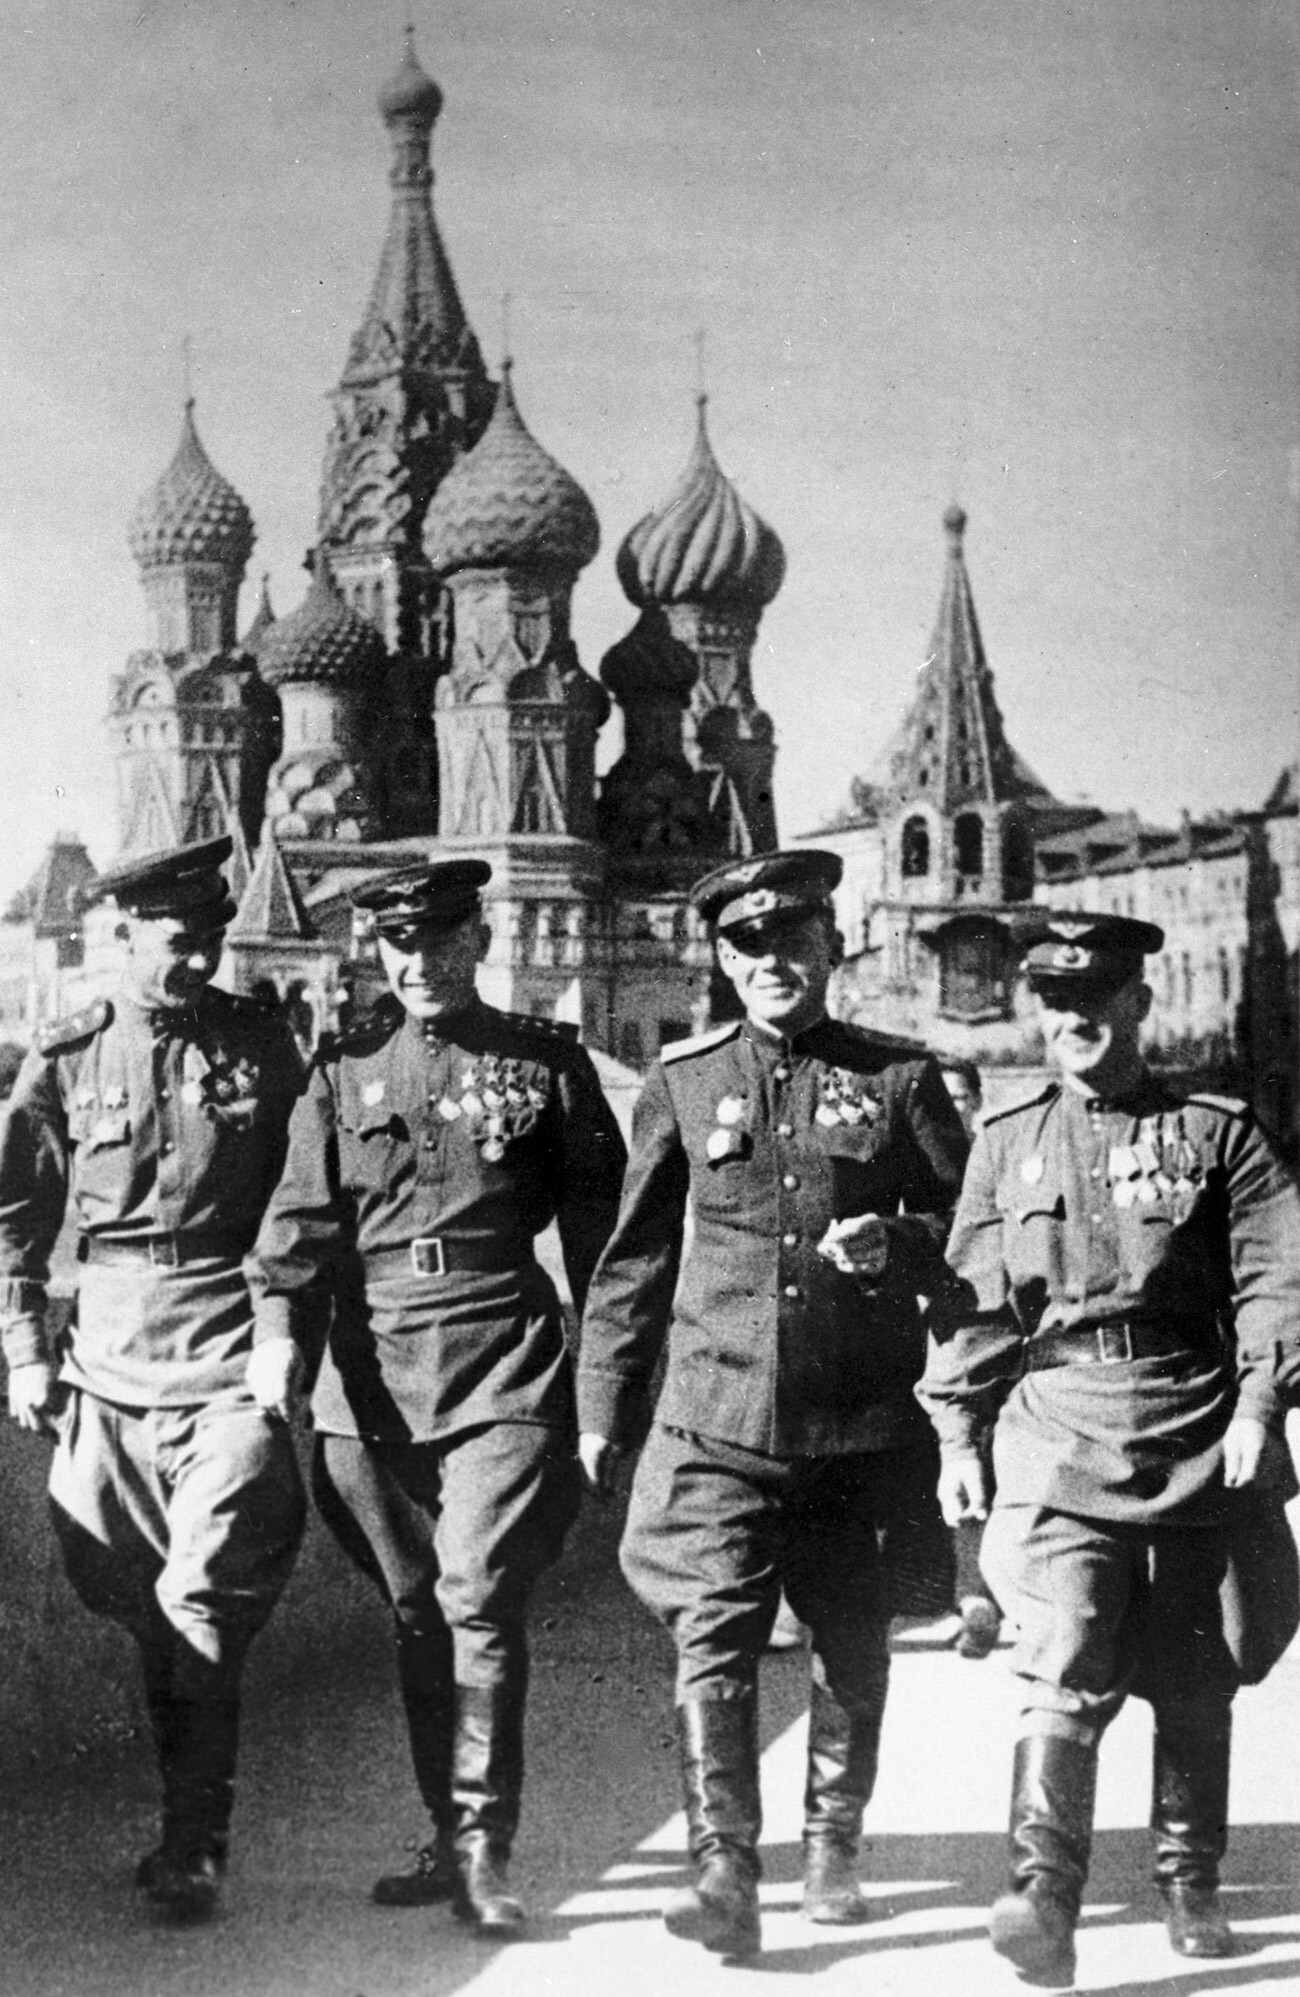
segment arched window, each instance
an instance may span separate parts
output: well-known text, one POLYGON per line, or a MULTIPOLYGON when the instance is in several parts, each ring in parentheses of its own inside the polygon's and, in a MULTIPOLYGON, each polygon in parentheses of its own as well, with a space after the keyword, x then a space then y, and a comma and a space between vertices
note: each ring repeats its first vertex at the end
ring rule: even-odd
POLYGON ((958 874, 965 876, 980 876, 983 871, 983 826, 981 818, 976 813, 964 813, 955 820, 954 831, 955 863, 958 874))
POLYGON ((901 871, 905 878, 919 878, 928 874, 930 865, 930 844, 928 827, 925 819, 918 815, 910 818, 903 824, 901 846, 901 871))
POLYGON ((1005 893, 1009 900, 1027 899, 1032 895, 1034 876, 1034 855, 1033 842, 1028 828, 1021 820, 1013 819, 1006 825, 1004 839, 1004 871, 1005 893))

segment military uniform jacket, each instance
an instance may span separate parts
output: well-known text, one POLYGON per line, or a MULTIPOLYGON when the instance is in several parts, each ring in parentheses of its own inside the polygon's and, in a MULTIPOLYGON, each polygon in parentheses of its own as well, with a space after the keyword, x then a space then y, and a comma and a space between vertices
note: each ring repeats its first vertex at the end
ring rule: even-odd
POLYGON ((656 1414, 661 1423, 776 1456, 832 1454, 897 1446, 918 1433, 913 1387, 921 1368, 923 1345, 918 1296, 944 1277, 941 1249, 966 1154, 966 1140, 937 1066, 918 1049, 886 1043, 855 1027, 825 1019, 791 1043, 775 1040, 750 1024, 734 1024, 669 1049, 648 1078, 635 1114, 633 1147, 618 1225, 596 1272, 585 1322, 579 1377, 581 1427, 623 1443, 636 1437, 645 1419, 652 1372, 669 1332, 666 1375, 656 1414), (867 1213, 887 1217, 891 1247, 884 1277, 876 1288, 840 1272, 815 1250, 830 1221, 867 1213), (674 1305, 689 1195, 695 1232, 674 1305))
POLYGON ((42 1321, 50 1259, 70 1198, 78 1220, 82 1260, 77 1320, 63 1363, 64 1377, 107 1400, 130 1406, 186 1405, 241 1388, 252 1335, 252 1308, 242 1266, 283 1161, 290 1110, 304 1079, 301 1060, 283 1018, 258 1003, 208 986, 194 1007, 148 1012, 127 996, 97 1001, 81 1014, 44 1030, 23 1063, 0 1135, 0 1297, 5 1315, 4 1353, 11 1366, 49 1357, 42 1321), (114 1250, 148 1244, 149 1253, 114 1255, 114 1250))
POLYGON ((1212 1519, 1223 1511, 1221 1437, 1234 1411, 1277 1427, 1300 1372, 1300 1197, 1243 1103, 1208 1095, 1183 1096, 1149 1075, 1130 1098, 1108 1105, 1060 1083, 987 1118, 976 1139, 947 1255, 959 1283, 919 1391, 949 1456, 985 1447, 992 1427, 999 1504, 1045 1505, 1080 1515, 1131 1521, 1212 1519), (1174 1328, 1186 1351, 1021 1372, 1027 1339, 1053 1329, 1130 1323, 1174 1328))
POLYGON ((323 1044, 293 1121, 286 1170, 266 1216, 252 1270, 260 1324, 307 1338, 314 1299, 324 1286, 333 1301, 332 1319, 313 1399, 315 1425, 328 1432, 392 1440, 429 1440, 488 1421, 514 1421, 572 1427, 572 1374, 554 1285, 534 1258, 534 1238, 555 1217, 575 1305, 580 1311, 593 1267, 614 1222, 626 1149, 589 1057, 564 1026, 500 1012, 478 1002, 427 1032, 395 1002, 381 1010, 371 1031, 323 1044))

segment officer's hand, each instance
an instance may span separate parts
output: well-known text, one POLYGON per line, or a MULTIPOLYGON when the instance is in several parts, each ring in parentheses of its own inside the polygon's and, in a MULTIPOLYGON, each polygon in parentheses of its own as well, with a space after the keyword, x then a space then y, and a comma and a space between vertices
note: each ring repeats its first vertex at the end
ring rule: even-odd
POLYGON ((1286 1446, 1263 1423, 1252 1418, 1238 1416, 1230 1422, 1223 1439, 1225 1485, 1231 1488, 1242 1488, 1250 1485, 1267 1486, 1277 1481, 1282 1466, 1281 1458, 1286 1446))
POLYGON ((603 1436, 590 1432, 584 1432, 579 1436, 578 1453, 582 1469, 590 1487, 599 1498, 608 1498, 614 1491, 618 1466, 625 1453, 622 1448, 603 1436))
POLYGON ((889 1233, 885 1221, 878 1214, 865 1214, 831 1222, 817 1247, 819 1253, 843 1273, 873 1279, 883 1275, 889 1255, 889 1233))
POLYGON ((988 1517, 989 1499, 988 1480, 983 1463, 977 1455, 969 1455, 946 1460, 941 1467, 937 1487, 937 1495, 945 1524, 951 1528, 968 1521, 982 1521, 988 1517))
POLYGON ((8 1388, 9 1413, 19 1426, 33 1432, 52 1434, 57 1433, 55 1418, 59 1410, 63 1396, 55 1365, 47 1361, 36 1361, 11 1367, 9 1371, 8 1388))
POLYGON ((303 1366, 302 1356, 291 1338, 275 1337, 255 1345, 247 1362, 246 1377, 249 1389, 261 1410, 270 1417, 289 1423, 299 1410, 302 1400, 303 1366))

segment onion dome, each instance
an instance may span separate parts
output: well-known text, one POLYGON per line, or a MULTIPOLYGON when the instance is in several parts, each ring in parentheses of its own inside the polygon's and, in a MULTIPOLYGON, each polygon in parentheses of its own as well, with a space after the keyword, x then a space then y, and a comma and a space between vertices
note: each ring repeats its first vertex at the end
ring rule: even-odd
POLYGON ((256 612, 241 642, 240 650, 250 653, 257 653, 266 634, 274 625, 276 621, 269 594, 269 572, 263 574, 260 597, 256 612))
POLYGON ((386 124, 409 121, 432 127, 442 107, 443 95, 439 87, 420 66, 414 51, 414 29, 408 26, 403 57, 395 73, 378 93, 378 107, 386 124))
POLYGON ((142 496, 129 522, 128 541, 132 554, 142 569, 172 567, 191 562, 217 563, 242 572, 256 540, 251 514, 235 488, 215 469, 200 442, 194 422, 194 400, 186 400, 180 443, 174 457, 158 481, 142 496))
POLYGON ((740 496, 719 467, 708 437, 705 419, 706 397, 700 396, 696 439, 682 477, 667 499, 632 528, 618 551, 616 570, 625 593, 634 604, 694 603, 759 612, 777 594, 785 573, 785 555, 778 536, 740 496))
POLYGON ((600 668, 600 679, 621 704, 656 695, 670 696, 684 706, 698 675, 698 662, 693 652, 673 636, 660 609, 649 605, 632 628, 605 655, 600 668))
POLYGON ((326 561, 318 555, 313 560, 313 581, 300 607, 271 626, 262 639, 258 653, 258 670, 263 680, 272 685, 307 682, 344 687, 359 684, 385 669, 388 655, 382 639, 373 626, 347 605, 337 590, 326 561))
POLYGON ((427 511, 424 529, 424 549, 434 571, 442 576, 463 568, 530 566, 565 569, 575 573, 593 559, 599 547, 599 525, 595 511, 583 489, 534 439, 519 416, 511 381, 511 363, 506 362, 492 417, 478 443, 455 464, 439 486, 427 511))

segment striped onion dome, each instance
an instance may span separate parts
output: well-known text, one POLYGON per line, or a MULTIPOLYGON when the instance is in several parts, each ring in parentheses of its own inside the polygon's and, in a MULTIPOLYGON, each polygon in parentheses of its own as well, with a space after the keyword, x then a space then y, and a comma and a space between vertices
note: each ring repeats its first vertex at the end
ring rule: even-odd
POLYGON ((492 417, 477 444, 454 465, 440 485, 427 511, 424 529, 424 549, 434 572, 443 575, 471 567, 533 566, 578 571, 593 559, 599 547, 599 524, 592 504, 578 483, 533 438, 520 417, 513 392, 510 363, 506 362, 492 417))
POLYGON ((684 472, 667 499, 633 526, 620 547, 615 566, 625 593, 635 605, 686 603, 759 611, 777 594, 785 573, 785 555, 778 536, 741 497, 719 467, 710 443, 705 420, 706 396, 699 397, 696 438, 684 472))
POLYGON ((213 466, 198 436, 194 420, 194 400, 186 400, 180 441, 175 455, 158 481, 140 499, 128 525, 128 540, 132 554, 142 569, 171 567, 191 562, 218 563, 243 572, 256 538, 250 511, 236 490, 213 466))

